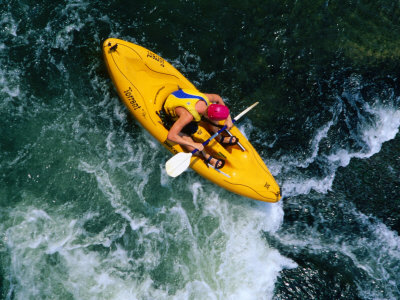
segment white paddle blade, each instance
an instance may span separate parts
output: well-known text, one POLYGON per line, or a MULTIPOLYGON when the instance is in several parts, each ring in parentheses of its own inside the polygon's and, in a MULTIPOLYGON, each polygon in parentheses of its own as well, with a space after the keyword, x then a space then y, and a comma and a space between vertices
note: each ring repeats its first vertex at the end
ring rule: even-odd
POLYGON ((168 175, 172 177, 176 177, 180 175, 182 173, 189 167, 192 155, 192 153, 190 153, 180 152, 175 155, 166 162, 166 171, 168 175))

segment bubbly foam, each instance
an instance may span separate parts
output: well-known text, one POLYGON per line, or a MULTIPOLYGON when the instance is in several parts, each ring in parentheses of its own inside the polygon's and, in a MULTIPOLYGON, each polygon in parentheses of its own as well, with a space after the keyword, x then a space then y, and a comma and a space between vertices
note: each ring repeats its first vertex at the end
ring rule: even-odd
POLYGON ((352 158, 368 158, 377 153, 381 150, 382 144, 390 140, 394 139, 399 130, 400 124, 400 111, 393 107, 378 106, 374 108, 367 107, 369 111, 376 116, 376 122, 371 126, 364 127, 361 138, 369 147, 364 152, 352 152, 344 149, 340 149, 335 153, 328 156, 329 160, 343 167, 347 166, 352 158))
POLYGON ((116 227, 111 223, 95 236, 84 230, 84 225, 99 216, 98 212, 90 211, 83 215, 75 218, 64 218, 60 212, 32 207, 21 207, 12 213, 16 222, 6 230, 7 246, 12 254, 10 270, 13 280, 18 282, 13 291, 16 298, 42 297, 46 295, 63 295, 72 294, 75 298, 96 299, 100 298, 113 299, 138 299, 149 298, 176 299, 201 298, 205 296, 210 299, 268 299, 273 295, 274 283, 282 268, 290 268, 297 267, 295 263, 279 254, 277 250, 270 248, 261 234, 263 230, 275 232, 282 220, 283 212, 279 205, 259 204, 248 206, 243 202, 234 204, 212 192, 207 194, 197 182, 193 182, 192 189, 198 191, 193 194, 192 202, 198 206, 197 212, 185 209, 182 202, 177 202, 172 206, 163 208, 159 213, 167 219, 156 226, 151 226, 152 220, 148 217, 137 218, 137 214, 124 205, 124 201, 117 189, 103 171, 82 163, 80 169, 96 176, 100 188, 109 200, 116 213, 129 224, 131 231, 138 234, 136 244, 145 248, 145 255, 134 258, 131 251, 117 240, 130 238, 125 226, 120 227, 119 231, 115 232, 116 227), (167 291, 172 287, 162 285, 157 288, 151 274, 165 258, 173 260, 174 271, 182 276, 183 286, 172 293, 167 291), (191 247, 163 257, 160 244, 189 246, 191 247), (46 280, 38 281, 44 268, 50 272, 46 280), (142 268, 148 271, 140 276, 135 275, 142 268), (101 250, 94 251, 92 247, 100 244, 101 250), (207 220, 213 220, 214 226, 207 225, 207 220), (212 230, 206 235, 204 230, 212 230))
POLYGON ((400 266, 396 263, 400 258, 400 239, 398 234, 388 228, 377 219, 363 214, 358 211, 351 204, 343 205, 340 205, 341 211, 350 218, 353 222, 357 223, 357 227, 363 230, 359 233, 354 233, 349 229, 344 226, 342 234, 333 233, 334 227, 331 222, 338 226, 342 225, 340 217, 337 221, 324 219, 324 215, 319 212, 314 212, 315 224, 324 225, 322 230, 316 226, 308 226, 301 223, 302 233, 300 236, 297 232, 282 232, 274 237, 287 247, 290 247, 291 251, 297 253, 304 251, 323 257, 329 253, 335 253, 335 256, 342 255, 350 260, 351 264, 347 263, 348 267, 355 275, 355 280, 358 287, 359 294, 362 298, 373 299, 381 299, 385 298, 394 299, 398 296, 398 289, 395 283, 398 277, 400 270, 400 266), (370 285, 372 280, 375 285, 370 285))
MULTIPOLYGON (((127 251, 117 247, 105 252, 90 251, 90 246, 102 243, 101 235, 90 237, 83 232, 79 223, 88 221, 93 217, 89 214, 80 219, 66 219, 58 215, 54 217, 49 216, 47 212, 30 207, 25 209, 13 214, 21 221, 7 230, 7 244, 12 253, 10 269, 13 279, 19 281, 13 292, 17 299, 23 299, 56 295, 62 297, 71 294, 76 298, 95 299, 103 298, 110 299, 140 299, 144 297, 166 297, 165 292, 152 290, 151 279, 146 276, 140 280, 123 276, 123 270, 127 270, 127 264, 132 261, 127 251), (41 280, 37 280, 42 274, 43 266, 47 269, 48 275, 41 280)), ((109 242, 105 241, 104 246, 109 248, 109 242)))
POLYGON ((282 156, 279 163, 272 162, 271 166, 282 174, 288 173, 283 184, 283 188, 285 195, 290 196, 303 194, 307 194, 312 190, 323 193, 330 191, 338 168, 348 166, 352 158, 364 159, 368 158, 379 152, 383 144, 388 141, 394 139, 399 130, 400 124, 400 111, 394 107, 377 105, 373 107, 364 102, 365 109, 374 116, 374 123, 366 122, 360 124, 360 139, 366 146, 357 151, 346 148, 334 146, 332 153, 319 153, 319 145, 323 139, 328 138, 328 134, 332 127, 337 121, 337 114, 334 114, 333 119, 317 130, 311 142, 310 156, 303 160, 297 159, 291 156, 282 156), (315 178, 306 178, 299 172, 295 169, 306 169, 313 163, 318 156, 320 166, 325 174, 325 177, 315 178))
MULTIPOLYGON (((293 253, 299 254, 303 251, 323 258, 328 253, 334 253, 347 259, 352 263, 347 267, 352 270, 359 296, 366 299, 396 299, 399 294, 397 283, 399 271, 397 262, 400 256, 399 237, 397 233, 384 225, 381 220, 362 214, 348 201, 339 197, 334 204, 319 204, 318 199, 325 201, 322 196, 317 196, 312 190, 325 195, 332 190, 336 173, 339 167, 348 167, 352 159, 367 159, 380 152, 383 144, 395 138, 399 131, 400 123, 400 111, 397 104, 400 99, 393 98, 393 93, 389 93, 389 100, 376 99, 375 103, 369 104, 363 100, 359 93, 361 79, 355 77, 350 79, 353 90, 348 90, 344 96, 349 103, 343 103, 340 97, 336 106, 331 109, 332 117, 328 122, 316 129, 313 137, 309 144, 308 156, 300 158, 296 155, 283 155, 279 161, 270 161, 268 167, 283 180, 282 186, 283 196, 291 196, 293 208, 305 211, 305 215, 311 215, 308 221, 312 220, 312 224, 307 224, 303 218, 291 225, 290 229, 283 230, 271 234, 293 253), (350 135, 342 137, 336 131, 340 120, 345 123, 350 135), (306 200, 295 200, 298 195, 308 195, 309 201, 313 204, 308 204, 306 200), (308 168, 316 168, 320 170, 319 175, 310 175, 318 172, 307 172, 308 168), (320 146, 325 140, 329 141, 329 148, 320 146), (347 139, 354 141, 357 147, 351 147, 352 142, 347 143, 347 139), (337 226, 343 229, 340 233, 336 231, 337 226), (326 208, 326 205, 335 205, 335 208, 326 208), (348 111, 353 111, 356 117, 350 115, 348 111), (357 228, 355 234, 350 228, 357 228), (346 104, 351 107, 345 109, 346 104), (343 221, 342 214, 346 217, 343 221), (333 139, 339 135, 339 139, 333 139)), ((329 197, 328 202, 332 201, 329 197)))

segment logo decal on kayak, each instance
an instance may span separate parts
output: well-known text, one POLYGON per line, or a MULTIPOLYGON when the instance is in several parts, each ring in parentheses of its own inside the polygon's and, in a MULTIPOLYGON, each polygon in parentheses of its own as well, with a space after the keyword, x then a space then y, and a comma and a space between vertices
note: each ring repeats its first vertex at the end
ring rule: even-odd
POLYGON ((270 186, 270 184, 268 182, 264 185, 268 190, 270 186))
POLYGON ((166 140, 162 143, 169 148, 172 152, 176 154, 177 153, 179 152, 174 148, 173 149, 173 145, 167 140, 166 140))
POLYGON ((132 106, 134 110, 136 110, 140 108, 141 108, 139 104, 136 101, 132 94, 132 89, 130 86, 129 89, 123 92, 129 101, 129 102, 132 106))
POLYGON ((163 58, 150 51, 148 51, 147 56, 148 57, 149 57, 160 63, 161 66, 164 67, 164 62, 165 62, 163 58))

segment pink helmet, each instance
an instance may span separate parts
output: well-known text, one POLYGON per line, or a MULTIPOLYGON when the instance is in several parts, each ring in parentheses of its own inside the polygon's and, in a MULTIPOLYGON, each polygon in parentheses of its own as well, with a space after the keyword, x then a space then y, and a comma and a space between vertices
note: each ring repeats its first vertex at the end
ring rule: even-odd
POLYGON ((229 109, 225 105, 217 104, 211 104, 208 109, 207 112, 208 118, 215 121, 218 121, 227 119, 229 115, 229 109))

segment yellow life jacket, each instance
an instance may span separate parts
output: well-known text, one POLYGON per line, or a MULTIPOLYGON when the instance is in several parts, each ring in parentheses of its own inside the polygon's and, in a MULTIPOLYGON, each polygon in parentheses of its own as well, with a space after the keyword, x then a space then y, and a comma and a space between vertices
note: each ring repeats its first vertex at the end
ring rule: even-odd
POLYGON ((164 109, 168 115, 172 117, 175 120, 179 118, 175 111, 176 107, 182 107, 188 110, 194 118, 195 121, 198 122, 201 120, 201 116, 196 110, 195 106, 198 101, 205 101, 206 105, 209 106, 210 102, 206 95, 197 91, 193 90, 183 89, 174 92, 169 95, 166 100, 164 104, 164 109))

